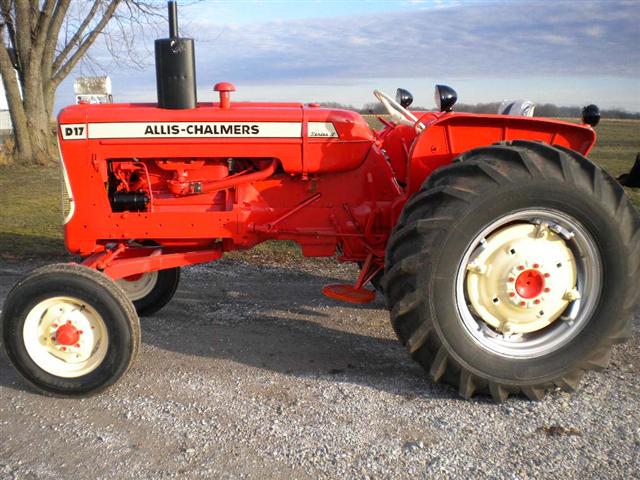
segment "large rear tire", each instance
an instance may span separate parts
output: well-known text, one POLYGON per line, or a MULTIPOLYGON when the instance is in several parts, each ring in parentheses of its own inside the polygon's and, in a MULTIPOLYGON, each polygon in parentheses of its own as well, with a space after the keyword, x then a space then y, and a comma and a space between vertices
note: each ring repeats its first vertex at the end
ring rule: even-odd
POLYGON ((523 393, 532 400, 540 400, 549 387, 575 391, 585 371, 607 367, 611 346, 630 337, 632 317, 640 299, 636 281, 640 272, 640 218, 620 187, 610 176, 577 152, 536 142, 515 141, 476 149, 461 155, 453 164, 434 173, 407 203, 387 245, 384 290, 391 313, 391 320, 398 337, 436 382, 441 380, 457 387, 461 396, 468 398, 477 393, 489 394, 498 402, 512 394, 523 393))
POLYGON ((133 304, 115 282, 103 274, 83 266, 70 264, 57 264, 43 267, 30 272, 9 292, 5 301, 1 318, 3 343, 10 360, 19 373, 31 384, 44 393, 55 396, 80 397, 97 393, 117 382, 131 366, 140 345, 140 326, 133 304))

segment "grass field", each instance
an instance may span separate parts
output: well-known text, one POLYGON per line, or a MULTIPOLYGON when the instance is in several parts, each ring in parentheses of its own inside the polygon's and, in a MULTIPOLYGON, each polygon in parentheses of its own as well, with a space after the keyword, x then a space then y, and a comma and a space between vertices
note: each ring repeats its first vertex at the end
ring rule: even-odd
MULTIPOLYGON (((59 256, 65 253, 63 244, 62 227, 60 171, 56 168, 0 166, 0 256, 6 258, 43 257, 59 256)), ((598 141, 590 156, 591 159, 602 166, 614 176, 629 170, 640 148, 640 121, 622 120, 603 120, 597 128, 598 141)), ((293 248, 288 244, 282 245, 266 244, 258 252, 272 252, 278 255, 293 248)), ((628 189, 628 193, 636 206, 640 207, 640 189, 628 189)), ((367 119, 377 127, 375 116, 367 119)))

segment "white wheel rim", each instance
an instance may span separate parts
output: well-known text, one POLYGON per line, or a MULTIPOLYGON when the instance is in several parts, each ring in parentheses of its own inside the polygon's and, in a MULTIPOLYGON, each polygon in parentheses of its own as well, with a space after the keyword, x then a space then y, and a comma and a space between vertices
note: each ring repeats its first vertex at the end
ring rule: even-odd
POLYGON ((25 320, 23 331, 23 340, 27 353, 37 366, 52 375, 64 378, 76 378, 90 373, 100 365, 106 356, 108 348, 108 332, 104 321, 99 313, 87 303, 72 297, 60 296, 43 300, 30 310, 25 320), (73 333, 62 340, 62 329, 73 333), (72 343, 68 342, 69 338, 78 339, 72 343))
POLYGON ((575 289, 577 277, 574 255, 561 237, 546 226, 519 223, 506 226, 488 235, 479 251, 467 265, 467 296, 475 312, 489 325, 500 332, 527 333, 542 329, 558 319, 571 302, 570 294, 579 295, 575 289))
POLYGON ((158 271, 152 271, 141 274, 139 278, 130 279, 124 278, 117 280, 117 284, 122 288, 131 301, 137 301, 149 295, 156 285, 158 278, 158 271))
POLYGON ((464 254, 456 276, 456 304, 466 331, 477 344, 492 353, 514 358, 532 358, 545 355, 564 346, 580 332, 590 320, 600 297, 602 285, 602 266, 600 254, 593 238, 578 221, 559 211, 548 209, 531 209, 510 214, 492 223, 476 235, 464 254), (521 296, 515 285, 519 275, 531 271, 543 279, 540 288, 531 295, 521 296), (521 256, 519 250, 523 250, 527 253, 521 256))

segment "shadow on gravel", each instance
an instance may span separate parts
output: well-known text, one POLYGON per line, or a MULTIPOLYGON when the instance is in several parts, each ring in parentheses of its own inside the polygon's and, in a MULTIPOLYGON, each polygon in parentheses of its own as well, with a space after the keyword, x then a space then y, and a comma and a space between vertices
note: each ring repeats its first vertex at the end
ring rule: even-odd
MULTIPOLYGON (((178 291, 170 304, 152 317, 142 319, 143 343, 186 355, 210 358, 213 366, 216 359, 224 359, 252 367, 301 378, 313 378, 358 384, 412 399, 418 397, 456 399, 455 392, 447 387, 433 384, 421 367, 413 362, 405 350, 390 332, 388 313, 380 296, 373 303, 362 305, 340 303, 322 296, 321 289, 326 283, 345 282, 345 278, 314 274, 290 268, 266 267, 224 260, 213 264, 185 270, 178 291)), ((11 366, 3 352, 0 356, 0 386, 33 392, 11 366)), ((136 368, 129 375, 136 375, 136 368)))
POLYGON ((410 398, 425 396, 432 398, 457 398, 451 389, 433 383, 418 365, 414 364, 398 341, 374 337, 331 329, 308 320, 288 320, 280 317, 256 316, 251 323, 214 321, 209 323, 189 326, 183 323, 170 325, 162 321, 162 325, 153 324, 158 320, 151 318, 143 322, 143 343, 183 354, 229 360, 253 367, 302 378, 321 378, 358 384, 410 398), (158 327, 171 329, 173 334, 165 335, 157 331, 158 327))
POLYGON ((287 269, 268 268, 257 271, 256 267, 244 266, 236 277, 220 274, 193 274, 185 278, 174 299, 167 308, 150 318, 142 319, 143 342, 170 351, 203 357, 227 359, 242 364, 296 377, 336 379, 334 381, 359 384, 411 398, 426 396, 433 398, 458 398, 450 388, 433 384, 421 367, 415 363, 395 338, 389 338, 388 313, 381 298, 366 305, 344 304, 323 297, 321 287, 325 284, 344 280, 287 269), (353 332, 359 329, 372 335, 353 332))

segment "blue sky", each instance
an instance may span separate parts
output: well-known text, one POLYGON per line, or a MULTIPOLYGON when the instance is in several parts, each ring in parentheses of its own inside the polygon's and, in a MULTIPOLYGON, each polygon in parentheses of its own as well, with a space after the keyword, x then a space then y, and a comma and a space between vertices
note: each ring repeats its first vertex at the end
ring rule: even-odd
MULTIPOLYGON (((620 107, 640 112, 640 1, 523 1, 436 1, 295 1, 203 1, 179 0, 181 32, 195 38, 199 101, 212 101, 212 85, 219 81, 232 81, 238 89, 233 98, 245 100, 336 101, 357 106, 373 101, 371 91, 377 87, 392 93, 398 85, 410 89, 419 105, 433 107, 433 84, 446 83, 457 89, 461 103, 472 103, 521 98, 567 105, 596 103, 605 108, 620 107)), ((136 39, 138 50, 149 59, 142 70, 128 69, 109 63, 103 45, 97 44, 92 53, 112 77, 115 101, 149 101, 155 99, 155 76, 151 52, 153 35, 146 31, 136 39)), ((58 106, 72 101, 71 77, 59 90, 58 106)), ((74 75, 88 72, 83 66, 74 75)))

